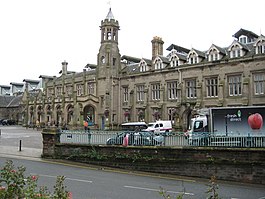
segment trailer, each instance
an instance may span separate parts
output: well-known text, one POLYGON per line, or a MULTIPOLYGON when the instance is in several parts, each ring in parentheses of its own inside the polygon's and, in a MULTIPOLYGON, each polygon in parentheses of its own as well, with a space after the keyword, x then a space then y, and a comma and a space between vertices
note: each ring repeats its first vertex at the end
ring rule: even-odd
POLYGON ((224 146, 227 145, 243 146, 247 144, 248 145, 253 145, 252 140, 255 140, 255 143, 259 142, 259 145, 265 145, 265 129, 263 121, 265 117, 265 106, 249 106, 247 107, 219 107, 204 109, 195 110, 196 114, 191 120, 190 127, 188 131, 189 143, 193 145, 201 144, 199 145, 209 145, 213 146, 220 145, 224 146))

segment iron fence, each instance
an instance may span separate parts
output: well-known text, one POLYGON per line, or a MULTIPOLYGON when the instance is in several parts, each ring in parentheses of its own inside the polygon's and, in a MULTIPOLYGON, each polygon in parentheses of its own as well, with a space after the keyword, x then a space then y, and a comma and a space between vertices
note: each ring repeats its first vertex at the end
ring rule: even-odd
POLYGON ((97 131, 91 130, 86 132, 83 130, 62 130, 60 133, 60 143, 86 144, 97 145, 121 145, 148 146, 188 146, 197 146, 204 147, 202 146, 215 147, 222 147, 257 148, 265 148, 265 135, 245 136, 211 136, 209 133, 205 134, 205 133, 187 136, 183 133, 172 133, 169 135, 164 136, 162 135, 156 135, 152 133, 148 132, 138 132, 138 133, 131 131, 97 131), (127 140, 127 143, 124 141, 127 140))

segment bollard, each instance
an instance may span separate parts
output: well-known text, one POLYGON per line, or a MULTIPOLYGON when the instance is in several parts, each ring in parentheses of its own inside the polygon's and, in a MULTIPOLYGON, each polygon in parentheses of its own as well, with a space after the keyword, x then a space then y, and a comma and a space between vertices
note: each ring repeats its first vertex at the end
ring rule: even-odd
POLYGON ((1 135, 1 128, 0 130, 0 137, 1 135))
POLYGON ((19 151, 21 151, 22 145, 22 140, 20 140, 19 145, 19 151))

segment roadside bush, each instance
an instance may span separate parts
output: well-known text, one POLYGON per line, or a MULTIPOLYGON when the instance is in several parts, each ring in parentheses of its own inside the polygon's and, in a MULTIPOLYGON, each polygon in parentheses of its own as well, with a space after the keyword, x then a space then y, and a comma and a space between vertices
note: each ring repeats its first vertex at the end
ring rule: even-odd
POLYGON ((64 186, 64 182, 65 178, 64 176, 58 176, 55 184, 53 193, 50 192, 47 187, 38 187, 38 176, 33 175, 27 176, 24 174, 26 170, 25 166, 20 166, 16 168, 11 160, 8 160, 0 171, 0 198, 3 199, 71 199, 72 197, 70 192, 66 190, 66 186, 64 186))

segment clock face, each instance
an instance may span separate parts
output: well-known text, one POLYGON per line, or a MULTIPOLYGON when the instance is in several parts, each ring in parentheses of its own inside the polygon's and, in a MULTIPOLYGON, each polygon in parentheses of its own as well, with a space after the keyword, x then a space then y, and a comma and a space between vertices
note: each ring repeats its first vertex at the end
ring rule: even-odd
POLYGON ((101 61, 104 65, 105 61, 105 57, 103 55, 101 58, 101 61))

